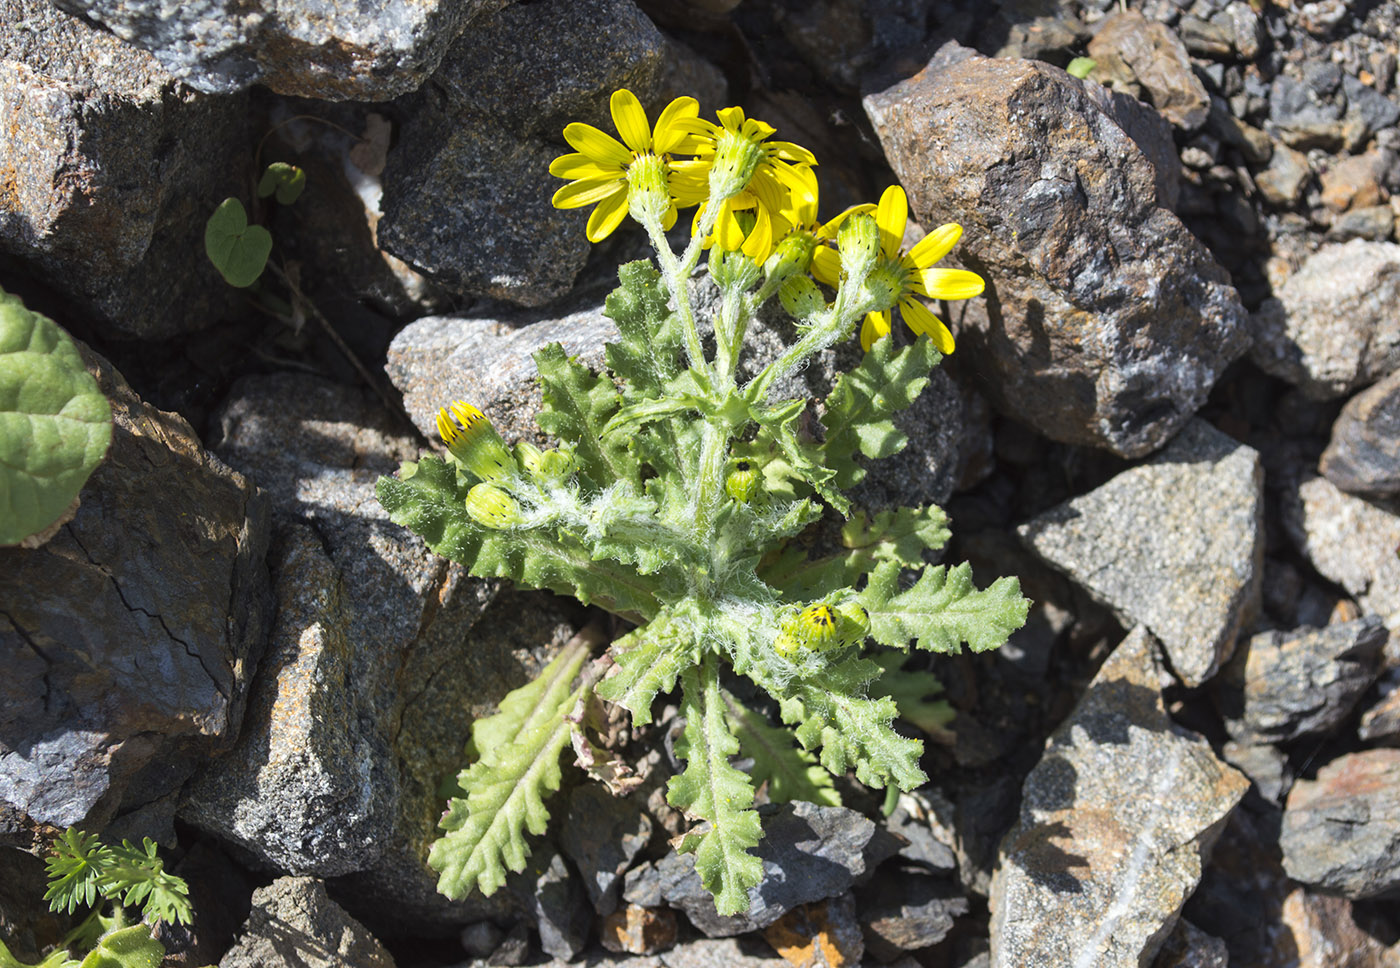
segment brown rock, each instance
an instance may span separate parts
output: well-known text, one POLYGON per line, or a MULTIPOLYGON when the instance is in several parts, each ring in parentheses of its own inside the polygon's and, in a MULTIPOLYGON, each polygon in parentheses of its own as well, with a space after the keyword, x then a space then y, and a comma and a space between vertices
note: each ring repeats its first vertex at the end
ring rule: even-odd
POLYGON ((599 934, 600 944, 610 952, 649 955, 673 948, 677 937, 676 915, 668 908, 646 908, 629 903, 625 908, 614 912, 603 919, 599 934))
POLYGON ((1400 786, 1395 782, 1400 773, 1400 749, 1374 749, 1342 756, 1319 769, 1316 780, 1298 782, 1290 792, 1284 812, 1280 837, 1284 868, 1292 879, 1353 899, 1383 897, 1400 887, 1400 786))
POLYGON ((864 944, 860 927, 855 918, 855 903, 851 894, 847 893, 826 901, 803 905, 794 909, 764 929, 764 937, 783 958, 795 968, 854 968, 863 964, 864 944))
POLYGON ((1298 202, 1311 172, 1306 155, 1281 143, 1275 143, 1268 167, 1255 176, 1256 185, 1269 203, 1280 208, 1290 207, 1298 202))
POLYGON ((1375 937, 1357 925, 1352 912, 1352 902, 1345 898, 1311 894, 1296 887, 1284 901, 1281 913, 1282 923, 1290 935, 1297 952, 1291 964, 1304 968, 1395 968, 1400 951, 1390 951, 1375 937))
MULTIPOLYGON (((1088 46, 1088 54, 1098 63, 1092 77, 1128 87, 1128 92, 1137 95, 1141 90, 1147 100, 1175 126, 1194 131, 1206 121, 1210 105, 1209 96, 1192 70, 1188 53, 1180 38, 1166 25, 1149 21, 1135 10, 1117 13, 1108 18, 1088 46)), ((1222 39, 1221 43, 1228 49, 1228 41, 1222 39)))
POLYGON ((1322 173, 1320 177, 1322 203, 1332 211, 1337 212, 1374 206, 1386 200, 1381 181, 1386 169, 1386 159, 1376 150, 1363 155, 1346 158, 1322 173))

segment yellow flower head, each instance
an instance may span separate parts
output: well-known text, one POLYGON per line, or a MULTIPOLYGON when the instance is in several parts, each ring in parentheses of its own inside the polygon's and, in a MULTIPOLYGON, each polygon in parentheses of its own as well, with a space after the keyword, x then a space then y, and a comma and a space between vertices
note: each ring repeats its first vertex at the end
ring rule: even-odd
POLYGON ((629 210, 629 185, 634 195, 652 193, 666 206, 662 228, 669 228, 676 219, 677 207, 697 203, 700 199, 679 197, 670 182, 674 165, 669 156, 674 152, 693 153, 699 146, 698 131, 698 103, 693 97, 677 97, 661 113, 653 130, 638 99, 627 89, 615 91, 610 99, 611 116, 623 142, 591 125, 576 121, 564 127, 563 136, 577 152, 557 157, 548 168, 551 174, 571 181, 556 192, 551 203, 562 210, 596 204, 585 229, 590 242, 599 242, 615 230, 629 210))
POLYGON ((448 408, 441 408, 437 415, 437 425, 439 433, 450 452, 462 465, 483 481, 497 480, 518 472, 518 466, 492 424, 479 409, 464 401, 456 401, 448 408))
MULTIPOLYGON (((950 223, 939 226, 905 252, 900 248, 908 217, 907 195, 898 185, 886 188, 876 209, 875 218, 880 233, 880 254, 867 279, 867 289, 877 294, 878 307, 866 315, 860 335, 862 345, 867 351, 877 340, 890 333, 892 308, 898 307, 905 322, 915 334, 928 335, 942 354, 954 352, 954 340, 949 330, 917 297, 944 300, 960 300, 976 297, 984 291, 985 281, 977 274, 967 270, 933 267, 956 246, 962 232, 960 225, 950 223)), ((813 263, 813 275, 825 284, 835 286, 839 280, 840 260, 833 250, 828 256, 819 251, 813 263)))
POLYGON ((851 206, 823 224, 818 219, 818 182, 811 166, 795 166, 787 206, 779 212, 778 223, 785 233, 776 240, 774 247, 784 261, 791 260, 793 270, 799 273, 811 270, 821 281, 827 281, 826 277, 839 278, 839 258, 836 252, 825 245, 835 239, 840 226, 853 214, 873 212, 877 206, 868 203, 851 206), (837 274, 832 276, 830 270, 833 263, 837 274), (824 267, 817 267, 816 262, 822 262, 824 267))

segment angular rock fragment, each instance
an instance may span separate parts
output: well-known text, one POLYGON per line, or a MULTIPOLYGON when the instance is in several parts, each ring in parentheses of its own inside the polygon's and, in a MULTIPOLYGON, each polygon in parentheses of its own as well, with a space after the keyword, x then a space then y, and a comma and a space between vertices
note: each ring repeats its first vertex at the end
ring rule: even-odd
POLYGON ((1119 12, 1106 19, 1088 46, 1088 55, 1097 62, 1091 77, 1125 87, 1128 92, 1149 102, 1174 125, 1188 131, 1197 129, 1206 121, 1210 106, 1209 96, 1194 72, 1185 45, 1166 24, 1149 21, 1137 10, 1119 12))
POLYGON ((1312 478, 1289 490, 1284 497, 1284 523, 1290 537, 1318 571, 1353 595, 1364 613, 1380 615, 1392 633, 1400 628, 1400 558, 1395 549, 1400 546, 1400 516, 1378 505, 1340 491, 1326 478, 1312 478))
POLYGON ((859 896, 860 917, 867 951, 881 962, 892 961, 903 953, 931 946, 942 941, 952 929, 956 919, 968 911, 968 902, 960 885, 953 881, 905 868, 889 872, 883 871, 859 896))
POLYGON ((1127 624, 1142 623, 1160 640, 1174 672, 1188 685, 1198 685, 1210 677, 1232 653, 1238 631, 1258 612, 1263 564, 1262 470, 1257 452, 1198 420, 1191 423, 1156 458, 1120 474, 1096 490, 1060 505, 1017 529, 1022 541, 1045 561, 1064 572, 1115 611, 1127 624))
POLYGON ((509 875, 506 885, 539 933, 541 946, 547 954, 567 960, 575 959, 586 945, 591 917, 583 884, 552 845, 546 843, 532 852, 523 871, 509 875))
POLYGON ((1379 700, 1363 713, 1358 728, 1358 736, 1364 741, 1374 744, 1396 746, 1400 745, 1400 677, 1393 676, 1379 700))
POLYGON ((208 326, 232 306, 237 292, 226 285, 203 252, 204 220, 223 197, 244 193, 250 141, 247 96, 203 97, 180 85, 147 54, 40 0, 0 0, 0 110, 4 131, 0 143, 0 252, 12 254, 122 337, 155 339, 208 326))
POLYGON ((1400 244, 1357 240, 1326 245, 1307 259, 1251 317, 1254 343, 1249 356, 1261 369, 1296 386, 1313 399, 1331 399, 1349 394, 1400 368, 1400 316, 1394 309, 1400 302, 1400 244))
POLYGON ((1153 968, 1228 968, 1229 962, 1228 948, 1223 941, 1205 933, 1183 918, 1178 921, 1153 964, 1153 968))
POLYGON ((676 914, 670 908, 647 908, 628 903, 624 908, 615 911, 602 919, 599 930, 599 943, 611 952, 650 955, 675 946, 677 936, 676 914))
POLYGON ((395 968, 394 959, 364 926, 351 917, 329 896, 323 883, 308 877, 281 877, 268 886, 253 891, 252 911, 234 946, 219 963, 219 968, 334 968, 351 965, 361 968, 395 968))
POLYGON ((16 810, 40 823, 101 829, 117 814, 151 806, 151 815, 131 832, 169 841, 174 804, 167 802, 203 761, 232 743, 242 720, 253 673, 267 636, 271 607, 265 558, 269 539, 268 504, 252 482, 207 452, 185 419, 145 404, 107 361, 84 348, 84 359, 113 408, 114 428, 109 450, 82 490, 76 515, 39 549, 0 548, 0 723, 0 809, 16 810))
POLYGON ((1331 439, 1320 460, 1319 469, 1323 475, 1344 491, 1361 495, 1380 496, 1400 495, 1400 368, 1394 373, 1358 394, 1347 403, 1333 427, 1331 439))
POLYGON ((1163 444, 1202 404, 1218 375, 1246 349, 1245 313, 1226 273, 1159 198, 1155 167, 1132 139, 1075 79, 1048 65, 972 56, 944 68, 933 64, 911 79, 865 99, 865 109, 922 225, 959 222, 966 230, 954 257, 989 281, 986 296, 957 305, 952 319, 959 346, 999 409, 1056 440, 1103 447, 1125 456, 1142 456, 1163 444))
POLYGON ((850 968, 864 963, 865 946, 860 925, 857 921, 855 900, 849 892, 830 899, 799 906, 765 928, 763 934, 766 940, 794 968, 850 968))
POLYGON ((1400 749, 1375 749, 1344 755, 1319 769, 1316 780, 1296 783, 1287 800, 1280 835, 1284 869, 1295 880, 1354 900, 1386 896, 1400 888, 1400 783, 1400 749))
POLYGON ((1280 919, 1287 938, 1284 948, 1291 957, 1290 962, 1300 968, 1331 968, 1340 964, 1348 968, 1392 968, 1400 951, 1394 946, 1387 946, 1372 933, 1358 925, 1353 915, 1352 902, 1345 898, 1310 893, 1296 887, 1283 902, 1280 919))
POLYGON ((1151 636, 1139 626, 1111 653, 1072 714, 1048 741, 1044 756, 1026 780, 1019 823, 1003 839, 1001 864, 992 883, 991 968, 1014 968, 1037 963, 1131 968, 1151 963, 1197 883, 1207 856, 1227 817, 1247 788, 1247 780, 1215 757, 1205 740, 1174 725, 1164 710, 1151 636))
POLYGON ((568 809, 559 834, 560 847, 582 873, 588 896, 598 914, 607 916, 616 908, 625 873, 639 851, 646 847, 652 832, 652 824, 639 797, 616 797, 599 783, 579 785, 570 796, 568 809))

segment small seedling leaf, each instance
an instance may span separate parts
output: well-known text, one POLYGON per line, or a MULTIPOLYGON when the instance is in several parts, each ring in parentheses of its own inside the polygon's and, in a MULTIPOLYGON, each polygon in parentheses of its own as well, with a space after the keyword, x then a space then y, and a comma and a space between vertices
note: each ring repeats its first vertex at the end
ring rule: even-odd
POLYGON ((257 280, 265 267, 272 248, 272 238, 269 232, 261 226, 248 224, 245 207, 237 198, 229 197, 221 203, 206 223, 205 246, 208 257, 229 284, 238 288, 246 288, 257 280))
POLYGON ((291 205, 301 196, 306 184, 305 170, 285 162, 274 162, 267 167, 259 183, 257 191, 258 197, 265 198, 275 195, 277 202, 282 205, 291 205))

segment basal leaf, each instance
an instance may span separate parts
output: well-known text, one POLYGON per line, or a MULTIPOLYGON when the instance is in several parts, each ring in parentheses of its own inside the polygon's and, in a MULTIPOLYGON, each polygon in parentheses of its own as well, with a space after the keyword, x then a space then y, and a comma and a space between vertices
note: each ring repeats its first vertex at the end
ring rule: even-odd
POLYGON ((799 800, 833 806, 841 806, 841 799, 832 782, 831 774, 821 767, 814 756, 797 746, 792 731, 769 723, 766 718, 740 703, 727 693, 722 693, 730 726, 738 740, 741 753, 753 759, 751 775, 756 784, 768 783, 768 799, 776 804, 799 800))
POLYGON ((946 653, 958 652, 964 642, 976 653, 1003 645, 1009 635, 1024 624, 1030 602, 1021 596, 1017 578, 1000 578, 983 591, 973 585, 970 565, 964 564, 951 568, 926 566, 913 586, 901 592, 898 587, 900 564, 888 560, 877 567, 859 598, 871 621, 871 636, 882 645, 907 649, 912 641, 917 648, 946 653))
POLYGON ((660 397, 667 382, 681 370, 683 339, 679 320, 669 307, 669 298, 661 283, 661 275, 646 260, 624 264, 619 269, 620 285, 605 300, 604 314, 617 324, 620 336, 619 342, 606 346, 606 364, 638 397, 660 397))
POLYGON ((285 162, 275 162, 268 165, 259 182, 257 193, 260 198, 266 198, 275 194, 277 202, 282 205, 291 205, 301 196, 306 184, 305 171, 299 167, 285 162))
POLYGON ((206 252, 210 260, 229 284, 239 288, 250 286, 258 279, 266 265, 272 246, 272 237, 266 229, 258 225, 249 225, 245 208, 237 198, 229 197, 222 202, 207 221, 204 239, 206 252))
POLYGON ((81 961, 80 968, 159 968, 166 955, 165 946, 153 938, 150 927, 142 923, 110 932, 102 937, 95 948, 81 961))
POLYGON ((600 697, 628 709, 635 725, 644 725, 652 721, 651 708, 657 693, 673 690, 677 678, 683 670, 696 664, 700 658, 687 624, 673 621, 665 612, 644 627, 636 630, 614 643, 613 654, 617 664, 617 671, 601 682, 596 691, 600 697))
POLYGON ((612 381, 605 376, 596 375, 580 364, 568 358, 562 346, 554 342, 534 355, 545 406, 537 417, 537 423, 544 432, 576 445, 576 455, 583 473, 599 487, 605 487, 618 480, 638 485, 638 465, 627 449, 625 435, 612 435, 605 439, 603 432, 609 420, 619 409, 622 399, 612 381))

